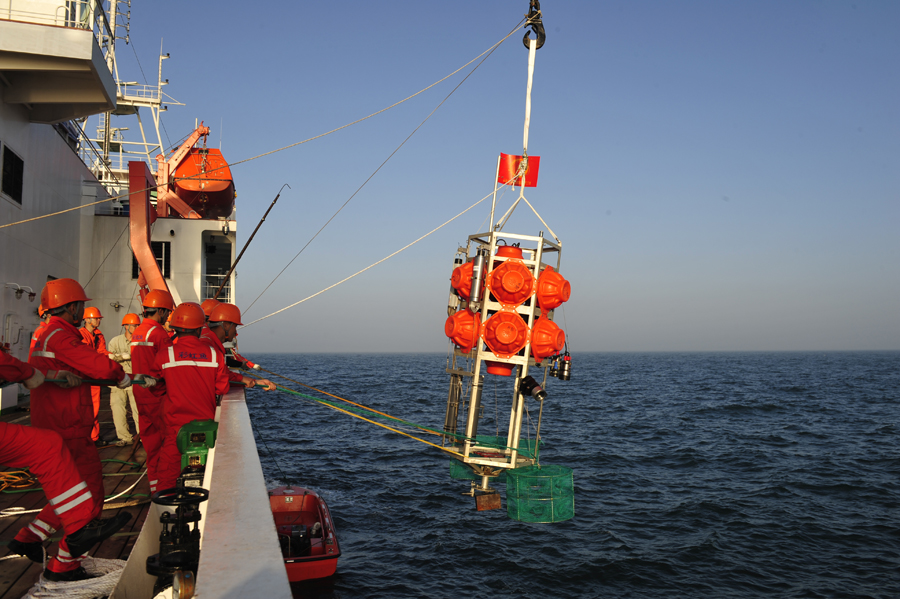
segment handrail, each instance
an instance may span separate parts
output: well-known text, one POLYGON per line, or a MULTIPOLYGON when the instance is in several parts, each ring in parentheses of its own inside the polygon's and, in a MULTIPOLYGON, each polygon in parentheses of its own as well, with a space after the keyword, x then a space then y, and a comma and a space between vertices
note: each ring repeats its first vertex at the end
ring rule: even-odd
POLYGON ((14 8, 16 0, 9 0, 3 12, 6 16, 0 16, 0 20, 5 20, 94 31, 94 37, 98 39, 104 35, 111 38, 113 34, 106 12, 103 8, 101 0, 74 0, 63 2, 52 7, 48 5, 45 10, 39 11, 34 10, 35 4, 28 0, 18 0, 18 3, 24 8, 14 8))

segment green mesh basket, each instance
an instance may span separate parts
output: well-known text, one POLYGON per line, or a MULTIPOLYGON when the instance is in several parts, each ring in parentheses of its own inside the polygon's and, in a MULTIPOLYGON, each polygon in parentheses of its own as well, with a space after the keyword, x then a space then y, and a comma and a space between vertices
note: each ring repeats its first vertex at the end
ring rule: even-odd
POLYGON ((551 523, 564 521, 574 517, 574 486, 572 469, 562 466, 545 465, 541 466, 528 466, 508 471, 507 480, 507 508, 509 517, 519 521, 537 523, 551 523))

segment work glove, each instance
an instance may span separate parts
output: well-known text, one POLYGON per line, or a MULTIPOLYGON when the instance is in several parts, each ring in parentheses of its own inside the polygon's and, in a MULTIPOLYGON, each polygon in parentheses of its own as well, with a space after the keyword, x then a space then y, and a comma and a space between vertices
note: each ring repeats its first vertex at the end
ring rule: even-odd
POLYGON ((59 382, 53 383, 62 388, 72 388, 80 386, 83 382, 80 377, 68 371, 62 370, 56 371, 48 371, 47 378, 56 379, 62 379, 66 382, 59 382))
POLYGON ((54 378, 65 379, 67 383, 55 383, 62 388, 72 388, 81 386, 83 382, 82 378, 68 371, 60 370, 54 378))
POLYGON ((261 370, 261 366, 257 364, 253 364, 252 369, 257 370, 257 371, 261 370))
POLYGON ((157 379, 153 377, 148 375, 144 375, 139 382, 136 378, 136 382, 140 384, 145 388, 149 388, 154 386, 158 383, 157 379))
POLYGON ((45 377, 42 372, 35 368, 32 376, 22 382, 25 387, 30 390, 35 388, 44 383, 45 377))
POLYGON ((131 360, 131 356, 130 353, 121 353, 123 354, 119 354, 119 356, 122 361, 126 361, 131 360))
POLYGON ((120 389, 124 389, 132 385, 132 381, 129 375, 126 372, 123 379, 119 381, 116 386, 120 389))

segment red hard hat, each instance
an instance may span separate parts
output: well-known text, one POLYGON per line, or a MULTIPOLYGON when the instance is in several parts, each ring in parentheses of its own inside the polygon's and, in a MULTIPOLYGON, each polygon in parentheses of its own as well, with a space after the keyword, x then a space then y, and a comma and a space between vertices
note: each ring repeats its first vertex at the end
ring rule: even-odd
POLYGON ((83 318, 92 318, 101 319, 103 318, 98 308, 94 307, 89 307, 85 309, 83 318))
POLYGON ((81 285, 73 279, 67 278, 51 280, 47 282, 41 293, 41 303, 45 309, 54 309, 72 302, 83 301, 89 301, 81 285))
POLYGON ((139 316, 134 313, 129 313, 124 316, 122 321, 122 325, 139 325, 141 321, 139 316))
POLYGON ((181 304, 172 312, 170 325, 174 328, 189 329, 197 329, 203 327, 205 323, 205 316, 200 305, 193 302, 186 302, 181 304))
POLYGON ((175 309, 175 305, 171 295, 169 292, 162 290, 156 289, 150 291, 143 300, 142 305, 148 308, 160 308, 170 310, 170 311, 175 309))
POLYGON ((203 301, 200 305, 203 310, 206 317, 208 318, 212 312, 215 307, 222 303, 212 297, 203 301))
POLYGON ((213 309, 208 320, 211 322, 230 322, 238 325, 242 325, 240 311, 238 307, 232 304, 226 303, 221 303, 213 309))

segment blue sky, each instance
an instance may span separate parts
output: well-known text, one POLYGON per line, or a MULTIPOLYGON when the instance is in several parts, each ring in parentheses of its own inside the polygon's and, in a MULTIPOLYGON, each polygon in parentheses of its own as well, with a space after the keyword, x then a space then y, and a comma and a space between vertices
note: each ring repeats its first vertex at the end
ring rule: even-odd
MULTIPOLYGON (((540 185, 525 194, 563 242, 562 273, 572 282, 573 296, 556 319, 565 325, 572 351, 611 351, 900 349, 900 73, 900 4, 893 2, 602 2, 543 0, 547 42, 537 53, 529 152, 542 157, 540 185)), ((163 64, 168 93, 188 106, 168 110, 165 127, 173 143, 203 119, 228 160, 239 161, 322 133, 388 106, 445 76, 508 34, 527 10, 526 0, 488 2, 288 2, 257 5, 233 2, 133 3, 130 36, 145 73, 154 78, 158 44, 173 57, 163 64)), ((245 315, 251 321, 310 295, 397 250, 489 193, 498 152, 521 153, 527 56, 519 31, 490 56, 364 188, 245 315)), ((462 78, 462 73, 397 108, 328 137, 234 167, 241 246, 283 183, 290 184, 239 266, 238 303, 243 309, 462 78)), ((296 308, 241 330, 243 351, 445 351, 443 329, 453 254, 468 235, 485 230, 487 202, 390 261, 296 308)), ((506 229, 534 236, 544 227, 520 208, 506 229)), ((118 47, 125 78, 141 79, 131 48, 118 47)))

